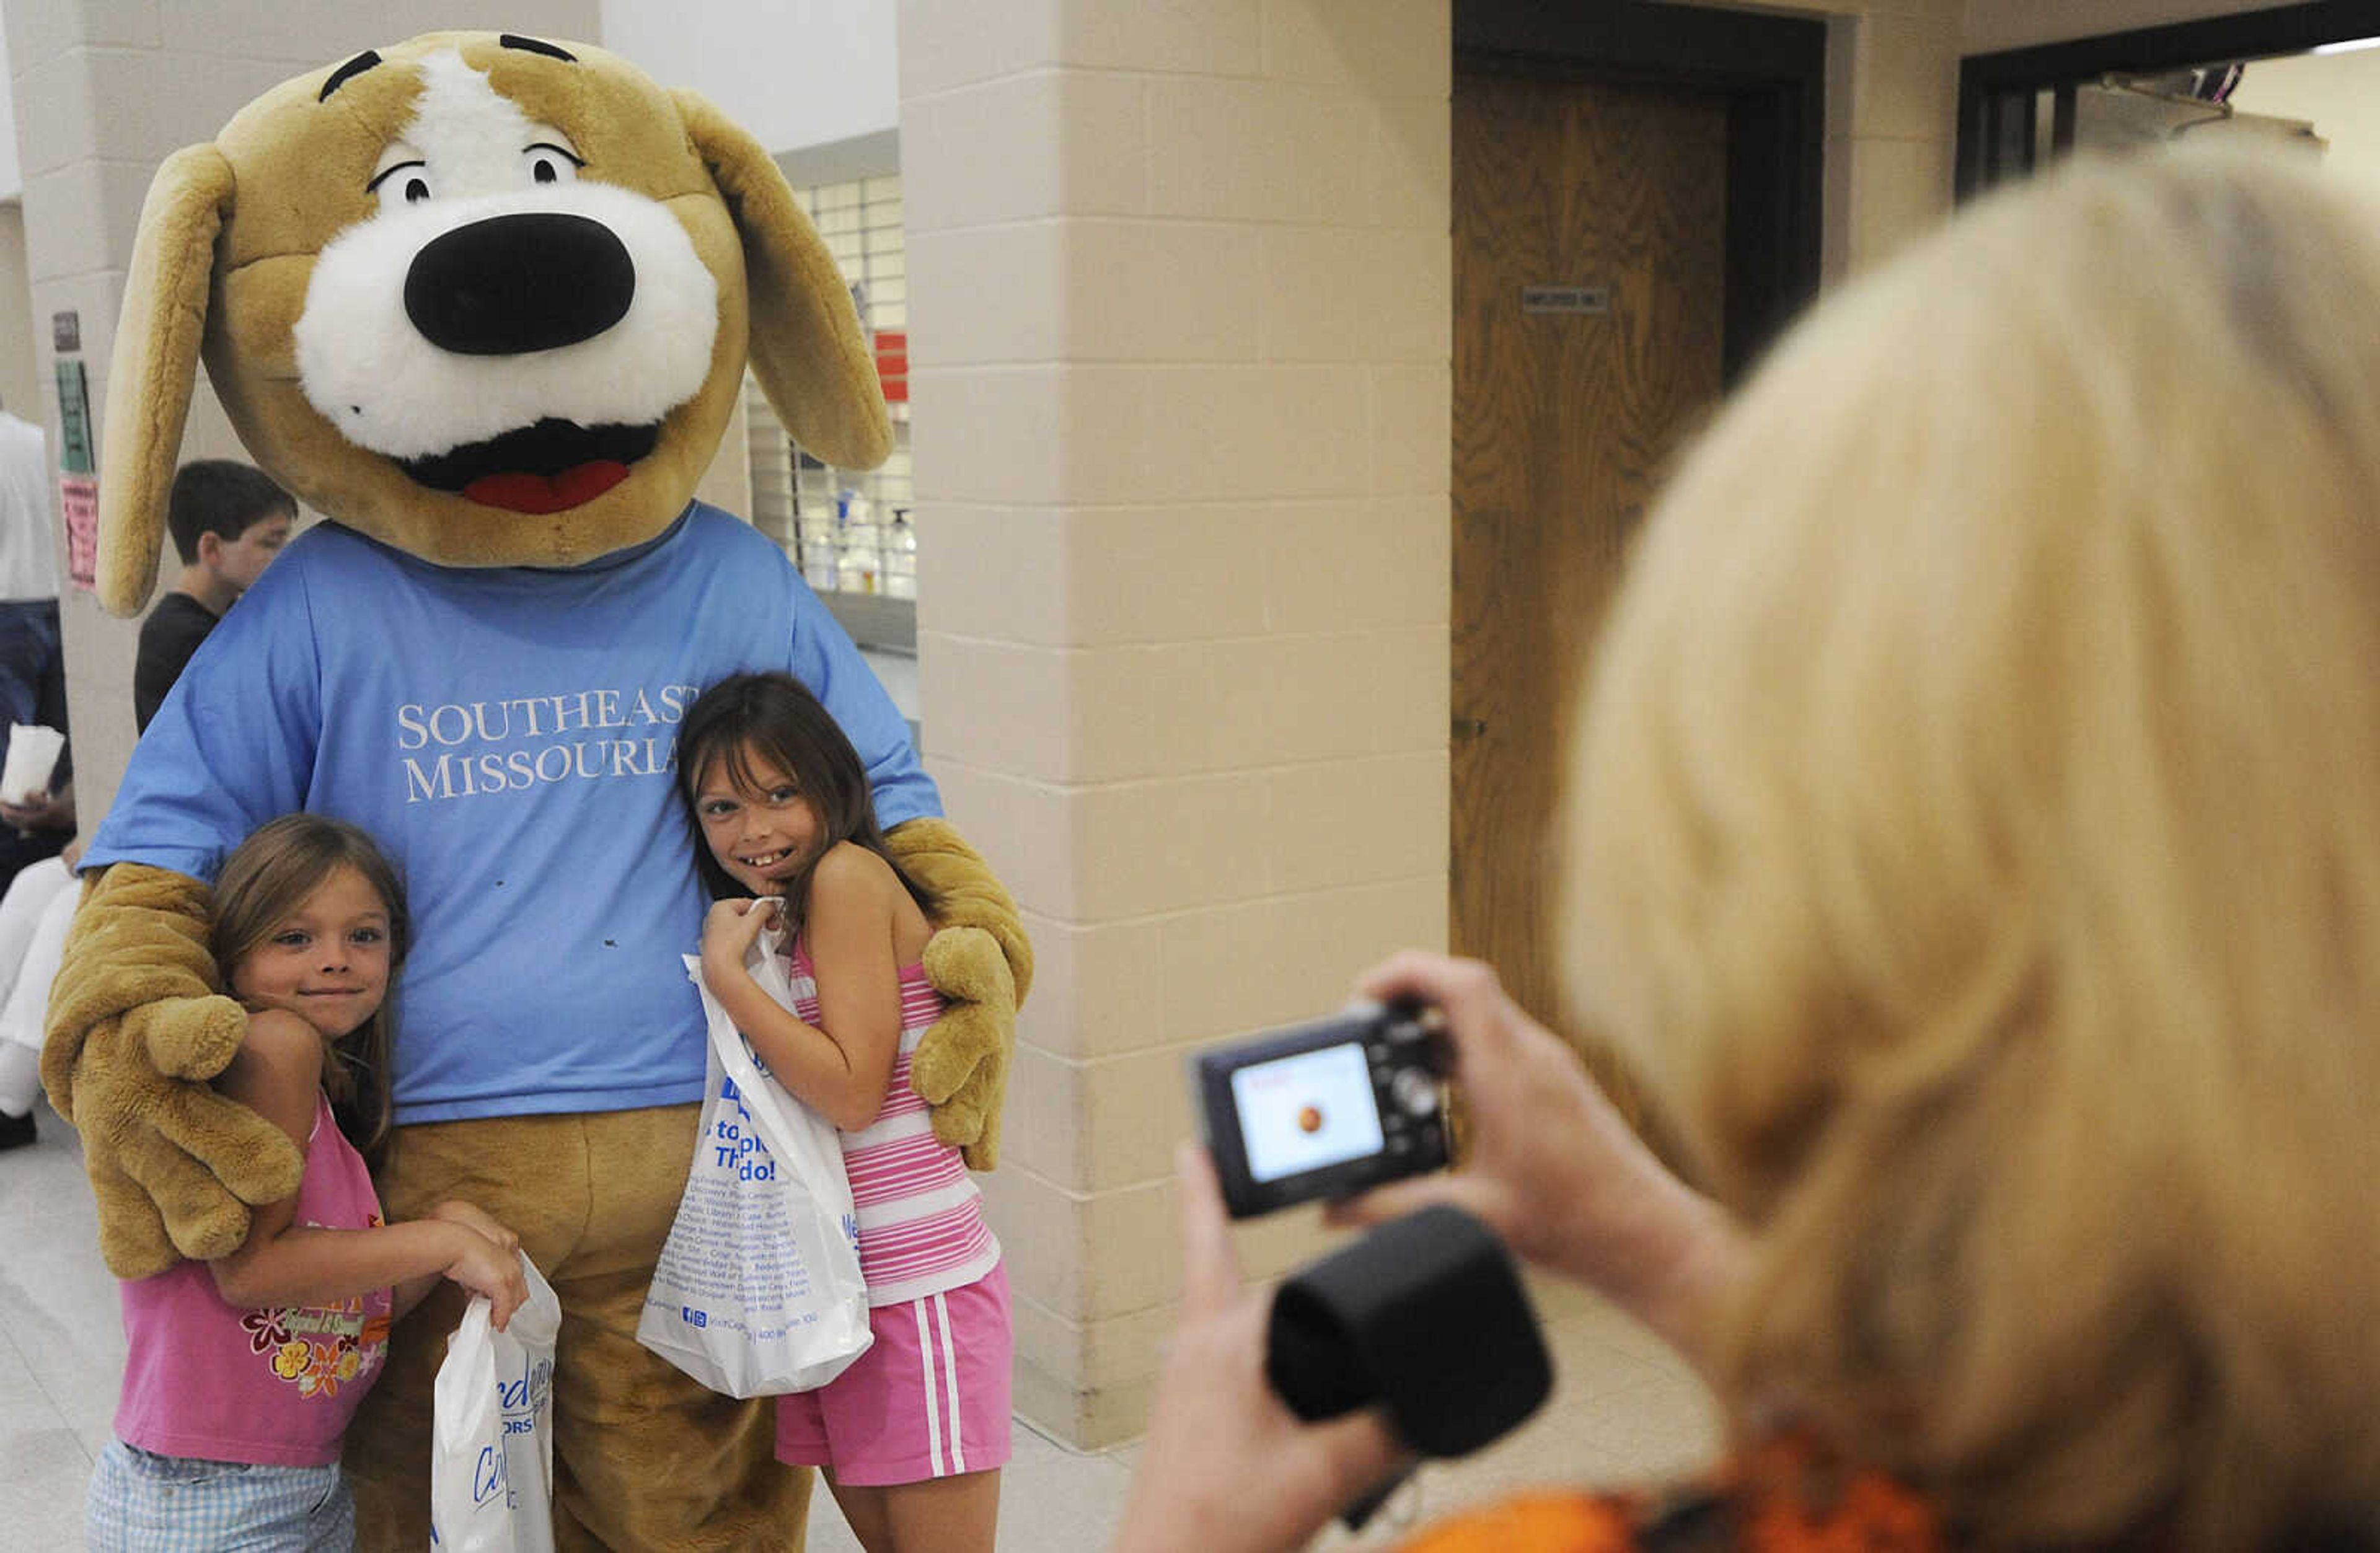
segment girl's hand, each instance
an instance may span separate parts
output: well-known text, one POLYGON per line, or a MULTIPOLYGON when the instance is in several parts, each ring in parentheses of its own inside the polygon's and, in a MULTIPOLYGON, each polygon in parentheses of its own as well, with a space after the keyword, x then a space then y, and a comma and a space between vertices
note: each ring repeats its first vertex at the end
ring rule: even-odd
POLYGON ((1151 1426, 1116 1547, 1118 1553, 1246 1553, 1299 1547, 1336 1512, 1390 1477, 1404 1461, 1404 1453, 1381 1422, 1370 1412, 1311 1426, 1293 1415, 1268 1387, 1263 1372, 1269 1294, 1243 1292, 1228 1221, 1206 1152, 1185 1144, 1177 1154, 1185 1263, 1181 1320, 1164 1365, 1151 1426))
POLYGON ((726 968, 741 969, 762 928, 773 920, 780 903, 773 897, 721 900, 713 904, 706 917, 701 942, 701 956, 707 976, 714 977, 726 968))
POLYGON ((519 1237, 473 1204, 458 1200, 448 1200, 440 1203, 430 1209, 425 1217, 459 1225, 474 1231, 491 1241, 508 1255, 519 1250, 519 1237))
POLYGON ((1439 1201, 1464 1208, 1488 1223, 1517 1254, 1593 1286, 1691 1354, 1702 1317, 1739 1274, 1743 1245, 1740 1231, 1724 1211, 1674 1177, 1638 1138, 1593 1082, 1574 1051, 1510 1001, 1489 965, 1432 953, 1406 951, 1358 977, 1358 994, 1378 1000, 1416 999, 1442 1011, 1454 1051, 1455 1074, 1474 1124, 1472 1154, 1455 1172, 1391 1183, 1327 1209, 1327 1220, 1341 1225, 1374 1224, 1439 1201))
POLYGON ((492 1304, 492 1325, 498 1330, 504 1329, 513 1314, 528 1298, 526 1276, 518 1251, 505 1251, 474 1228, 449 1221, 455 1247, 443 1274, 470 1293, 487 1296, 492 1304))

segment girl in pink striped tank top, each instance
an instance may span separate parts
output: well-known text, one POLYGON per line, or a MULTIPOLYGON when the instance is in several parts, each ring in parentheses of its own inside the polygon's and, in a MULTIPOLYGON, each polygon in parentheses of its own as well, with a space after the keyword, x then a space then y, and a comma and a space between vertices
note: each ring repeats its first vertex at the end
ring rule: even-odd
POLYGON ((926 1106, 909 1085, 910 1052, 942 1009, 921 965, 936 901, 892 859, 873 813, 866 770, 847 737, 805 686, 783 673, 743 673, 710 687, 685 713, 675 758, 702 871, 715 898, 701 942, 703 978, 778 1085, 838 1127, 854 1196, 875 1343, 826 1388, 779 1398, 777 1457, 789 1464, 824 1467, 838 1504, 868 1553, 991 1549, 1001 1467, 1008 1457, 1011 1333, 1005 1272, 959 1152, 933 1136, 926 1106), (773 919, 790 948, 794 1008, 781 1006, 745 969, 751 944, 773 919))

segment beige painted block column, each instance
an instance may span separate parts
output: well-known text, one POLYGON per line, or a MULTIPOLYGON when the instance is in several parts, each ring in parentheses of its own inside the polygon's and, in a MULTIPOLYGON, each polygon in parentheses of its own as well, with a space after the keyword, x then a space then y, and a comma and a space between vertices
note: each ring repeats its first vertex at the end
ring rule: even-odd
MULTIPOLYGON (((141 203, 158 162, 179 147, 206 140, 244 103, 283 79, 451 22, 451 8, 419 0, 336 0, 297 6, 259 6, 249 0, 7 0, 5 16, 24 185, 23 207, 35 368, 54 460, 60 439, 52 318, 62 311, 78 315, 94 432, 102 420, 116 315, 141 203)), ((130 687, 138 623, 115 621, 70 582, 62 600, 79 813, 87 835, 112 797, 133 743, 130 687)), ((594 39, 600 26, 598 0, 517 0, 506 12, 507 28, 555 37, 594 39)), ((183 449, 185 456, 244 456, 201 374, 183 449)))
POLYGON ((0 206, 0 404, 29 419, 39 420, 41 399, 34 372, 30 290, 27 271, 22 199, 0 206))
POLYGON ((1888 256, 1903 242, 1939 223, 1952 208, 1961 30, 1958 7, 1939 0, 1876 0, 1829 21, 1828 87, 1824 273, 1830 285, 1888 256))
MULTIPOLYGON (((1140 1430, 1179 1279, 1171 1149, 1192 1132, 1183 1062, 1201 1044, 1336 1007, 1355 971, 1397 945, 1444 941, 1447 846, 1450 18, 1447 0, 1196 0, 1157 7, 1021 0, 903 0, 900 42, 920 565, 921 702, 928 757, 956 823, 990 855, 1026 910, 1041 965, 1010 1095, 1004 1166, 983 1183, 1016 1292, 1019 1411, 1065 1438, 1096 1447, 1140 1430)), ((1291 1215, 1243 1237, 1251 1275, 1274 1274, 1317 1247, 1313 1220, 1291 1215)))

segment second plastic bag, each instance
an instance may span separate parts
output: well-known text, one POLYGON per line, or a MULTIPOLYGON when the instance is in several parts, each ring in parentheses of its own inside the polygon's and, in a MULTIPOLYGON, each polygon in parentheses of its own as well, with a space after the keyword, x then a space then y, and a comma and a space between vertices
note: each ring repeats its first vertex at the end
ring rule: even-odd
MULTIPOLYGON (((681 1206, 659 1260, 637 1333, 640 1342, 713 1390, 742 1398, 813 1389, 834 1378, 872 1343, 866 1288, 859 1270, 855 1211, 838 1136, 832 1125, 781 1090, 760 1069, 739 1031, 703 981, 698 956, 685 957, 689 977, 700 992, 709 1024, 710 1062, 701 1131, 681 1206)), ((764 930, 747 965, 761 989, 789 1010, 794 997, 774 930, 764 930)))
POLYGON ((558 1299, 526 1255, 521 1256, 529 1294, 501 1332, 492 1329, 491 1302, 483 1295, 471 1298, 434 1380, 431 1480, 431 1546, 440 1553, 551 1553, 554 1547, 552 1526, 552 1379, 560 1319, 558 1299))

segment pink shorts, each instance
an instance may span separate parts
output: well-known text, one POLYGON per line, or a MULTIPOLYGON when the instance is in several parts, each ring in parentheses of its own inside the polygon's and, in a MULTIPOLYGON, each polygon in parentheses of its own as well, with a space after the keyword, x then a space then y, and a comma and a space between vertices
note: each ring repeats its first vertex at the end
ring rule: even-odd
POLYGON ((899 1485, 998 1468, 1010 1459, 1012 1332, 1008 1283, 1002 1263, 974 1282, 941 1293, 871 1310, 874 1344, 857 1361, 823 1389, 778 1398, 776 1458, 786 1464, 829 1467, 838 1482, 860 1487, 899 1485))

